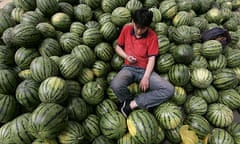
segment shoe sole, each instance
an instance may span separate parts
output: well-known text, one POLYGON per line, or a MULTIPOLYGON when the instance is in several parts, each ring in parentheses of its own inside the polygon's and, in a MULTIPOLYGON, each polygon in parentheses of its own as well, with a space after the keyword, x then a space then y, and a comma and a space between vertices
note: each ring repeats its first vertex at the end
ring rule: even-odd
POLYGON ((125 117, 127 118, 127 116, 123 109, 124 109, 124 108, 126 105, 126 101, 124 101, 123 106, 121 108, 121 112, 124 116, 125 117))

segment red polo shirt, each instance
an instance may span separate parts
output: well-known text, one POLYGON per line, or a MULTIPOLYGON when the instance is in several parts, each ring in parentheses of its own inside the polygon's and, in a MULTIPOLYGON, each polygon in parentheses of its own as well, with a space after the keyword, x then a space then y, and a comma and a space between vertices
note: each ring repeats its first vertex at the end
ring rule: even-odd
POLYGON ((117 44, 122 48, 123 48, 127 55, 133 56, 136 57, 137 61, 136 63, 132 64, 131 64, 125 59, 124 63, 125 65, 134 66, 140 67, 145 69, 147 65, 148 61, 148 57, 153 56, 157 56, 158 54, 158 39, 156 34, 153 30, 149 28, 142 36, 141 38, 136 38, 134 33, 134 29, 132 24, 126 24, 122 29, 117 41, 117 44))

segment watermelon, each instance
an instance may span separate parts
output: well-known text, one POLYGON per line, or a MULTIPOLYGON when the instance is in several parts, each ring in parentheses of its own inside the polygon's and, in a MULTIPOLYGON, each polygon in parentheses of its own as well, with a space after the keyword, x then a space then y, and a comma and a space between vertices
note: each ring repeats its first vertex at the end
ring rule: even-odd
POLYGON ((20 23, 23 24, 31 24, 35 26, 39 23, 44 21, 45 20, 43 15, 40 14, 36 11, 28 11, 24 13, 23 12, 23 16, 22 14, 20 18, 20 23))
POLYGON ((130 10, 124 7, 119 7, 115 8, 112 12, 112 15, 111 20, 114 24, 118 26, 122 26, 127 23, 130 22, 131 18, 131 14, 130 10))
POLYGON ((67 54, 65 55, 60 58, 59 65, 59 69, 62 76, 67 79, 72 79, 78 76, 80 72, 81 71, 83 66, 81 62, 78 58, 73 55, 69 54, 67 54))
POLYGON ((62 12, 59 12, 55 13, 53 16, 52 14, 51 20, 51 24, 57 29, 55 30, 66 31, 64 32, 69 31, 70 26, 72 22, 71 19, 72 18, 68 15, 62 12))
POLYGON ((65 52, 69 53, 77 46, 81 44, 81 41, 78 35, 78 34, 70 32, 68 32, 64 33, 64 34, 60 36, 60 38, 59 42, 61 47, 65 52))
POLYGON ((0 131, 0 137, 1 143, 11 143, 12 142, 11 135, 11 123, 10 122, 2 125, 1 124, 0 131))
POLYGON ((162 55, 161 55, 157 57, 156 61, 156 65, 155 67, 157 72, 162 73, 167 73, 171 67, 175 63, 174 58, 172 55, 172 54, 167 53, 162 55))
POLYGON ((19 103, 27 109, 32 110, 38 106, 41 102, 38 95, 38 90, 40 85, 41 84, 31 79, 28 80, 25 80, 20 83, 17 87, 16 92, 16 98, 19 103))
POLYGON ((139 110, 135 110, 131 113, 130 114, 127 119, 127 124, 128 130, 134 141, 138 144, 150 144, 156 141, 158 132, 158 124, 156 119, 152 114, 145 110, 141 110, 141 109, 139 110))
POLYGON ((53 60, 48 57, 44 56, 41 56, 36 58, 31 62, 30 67, 31 75, 33 79, 39 82, 40 82, 51 76, 57 76, 59 72, 58 66, 56 64, 53 60))
POLYGON ((166 102, 156 107, 155 111, 154 109, 154 114, 156 118, 160 125, 161 126, 165 129, 173 129, 175 128, 182 122, 183 118, 182 111, 181 113, 180 107, 175 104, 170 102, 166 102))
POLYGON ((202 97, 192 96, 188 98, 184 104, 184 111, 188 114, 195 114, 204 115, 206 112, 208 107, 207 103, 202 97))
POLYGON ((87 105, 85 101, 84 102, 83 98, 79 97, 70 97, 67 99, 66 106, 67 112, 70 120, 76 121, 79 122, 83 120, 87 117, 88 112, 87 109, 87 105))
POLYGON ((170 81, 176 86, 182 86, 187 84, 190 80, 190 71, 188 67, 186 65, 182 64, 174 64, 170 69, 168 72, 168 76, 170 81))
POLYGON ((176 128, 170 129, 166 129, 165 131, 165 135, 166 139, 173 143, 180 143, 181 141, 181 136, 179 132, 181 127, 182 127, 182 123, 180 123, 176 128))
POLYGON ((99 135, 101 136, 96 137, 92 143, 93 144, 116 144, 112 141, 114 140, 112 140, 103 135, 99 135))
POLYGON ((128 2, 127 2, 125 7, 130 10, 131 14, 133 14, 137 9, 142 8, 143 8, 143 3, 141 1, 137 0, 128 0, 128 2))
POLYGON ((173 25, 177 27, 177 26, 186 25, 190 25, 191 19, 192 21, 190 14, 188 12, 184 11, 180 11, 173 17, 172 21, 173 25))
POLYGON ((104 90, 102 86, 95 81, 91 81, 85 84, 84 85, 81 92, 83 98, 88 104, 92 104, 95 105, 99 103, 103 100, 104 96, 104 90))
POLYGON ((222 143, 227 144, 232 144, 234 143, 234 139, 233 138, 226 130, 219 128, 215 128, 210 132, 210 136, 209 134, 207 142, 209 143, 216 144, 221 144, 219 143, 224 144, 222 143))
POLYGON ((208 59, 214 59, 218 57, 222 52, 222 46, 220 42, 216 40, 207 40, 209 41, 205 41, 202 46, 201 50, 201 54, 208 59))
POLYGON ((186 44, 180 44, 178 45, 177 45, 175 49, 174 49, 172 54, 174 59, 176 63, 187 64, 191 63, 191 62, 193 59, 193 50, 191 46, 192 45, 186 44))
POLYGON ((79 35, 80 36, 82 36, 83 33, 86 29, 86 27, 83 23, 79 22, 72 22, 70 26, 70 30, 68 30, 72 33, 75 33, 79 35))
POLYGON ((49 56, 47 57, 54 56, 61 56, 62 54, 62 48, 60 46, 59 42, 56 40, 52 38, 45 38, 40 45, 38 49, 40 54, 43 56, 49 56))
POLYGON ((195 94, 193 95, 200 97, 204 98, 204 99, 208 104, 213 103, 217 101, 219 97, 218 90, 217 92, 216 88, 212 85, 211 85, 206 88, 204 88, 200 89, 202 88, 195 89, 193 93, 195 94))
POLYGON ((181 105, 184 104, 187 99, 187 93, 185 89, 183 87, 175 86, 174 90, 174 94, 171 98, 170 101, 171 101, 177 105, 181 105))
POLYGON ((50 38, 55 38, 57 34, 55 27, 51 24, 46 22, 41 22, 36 25, 36 29, 39 30, 42 35, 47 38, 49 37, 50 38))
POLYGON ((0 85, 0 92, 3 94, 13 94, 15 91, 19 82, 19 80, 16 72, 10 69, 0 69, 0 80, 1 78, 0 85))
POLYGON ((91 141, 97 137, 98 136, 100 136, 101 132, 99 125, 100 118, 97 115, 91 114, 87 116, 86 119, 83 120, 82 125, 84 129, 86 138, 87 139, 91 141))
POLYGON ((75 80, 65 80, 67 87, 67 89, 69 97, 79 97, 81 93, 81 86, 79 82, 75 80))
POLYGON ((97 57, 101 60, 106 61, 110 61, 112 59, 114 52, 114 50, 110 44, 105 42, 102 42, 98 44, 94 47, 94 52, 97 57))
POLYGON ((68 118, 67 111, 65 108, 58 104, 52 103, 41 103, 32 113, 30 117, 29 116, 28 129, 29 133, 35 137, 35 138, 44 139, 50 139, 54 138, 59 135, 59 134, 66 126, 68 118))
POLYGON ((21 8, 26 11, 33 10, 36 8, 36 1, 28 0, 15 0, 13 1, 16 6, 21 8))
POLYGON ((75 121, 68 121, 64 130, 62 130, 58 136, 58 139, 60 143, 64 144, 81 143, 84 141, 84 136, 85 132, 83 126, 79 123, 75 121))
POLYGON ((232 89, 226 89, 228 90, 223 90, 219 91, 219 97, 218 101, 223 104, 224 104, 228 107, 233 110, 239 108, 240 106, 240 96, 238 92, 236 91, 238 90, 232 89))
POLYGON ((225 56, 222 54, 220 54, 217 58, 209 60, 208 61, 208 69, 212 71, 218 70, 219 69, 226 68, 227 64, 227 60, 225 56))
POLYGON ((8 47, 4 45, 0 45, 0 63, 3 64, 11 65, 14 64, 14 59, 15 49, 11 48, 8 47))
POLYGON ((30 143, 33 141, 34 137, 26 131, 27 126, 28 128, 28 123, 31 116, 31 113, 25 113, 15 118, 11 123, 12 123, 11 126, 11 136, 15 137, 12 139, 13 143, 23 144, 30 143))
POLYGON ((59 7, 59 11, 64 13, 68 15, 71 19, 74 17, 74 9, 73 5, 69 4, 71 3, 64 2, 60 2, 58 3, 59 7))
POLYGON ((105 22, 105 23, 101 25, 100 31, 102 34, 104 39, 108 41, 111 41, 116 39, 119 33, 117 26, 113 23, 109 21, 110 22, 105 22))
POLYGON ((15 21, 10 17, 12 16, 4 11, 0 11, 0 19, 1 23, 0 30, 0 35, 2 35, 2 34, 6 29, 15 25, 15 21))
POLYGON ((55 77, 49 77, 47 78, 40 84, 38 92, 41 102, 57 103, 61 103, 63 102, 68 98, 67 87, 65 80, 59 77, 53 76, 55 77))
POLYGON ((126 133, 126 134, 117 140, 117 144, 136 144, 131 135, 129 134, 131 133, 126 133))
POLYGON ((104 99, 103 101, 96 106, 96 114, 100 117, 105 114, 112 111, 116 111, 117 110, 117 106, 112 100, 108 99, 104 99))
POLYGON ((46 16, 47 16, 47 17, 52 15, 58 10, 59 6, 57 0, 47 1, 49 0, 36 0, 36 3, 37 7, 41 12, 42 13, 46 16))
POLYGON ((225 105, 220 103, 214 103, 209 105, 206 113, 206 117, 209 122, 215 126, 221 128, 226 127, 232 123, 233 121, 233 113, 231 109, 225 105))
POLYGON ((104 135, 108 138, 113 139, 117 139, 123 136, 127 130, 127 126, 125 118, 119 111, 110 111, 112 112, 105 113, 105 114, 101 116, 99 124, 100 129, 103 134, 104 135))
POLYGON ((12 38, 14 43, 20 46, 28 48, 29 47, 34 47, 41 42, 41 36, 42 36, 40 32, 36 28, 33 24, 28 24, 24 23, 26 24, 19 24, 14 27, 12 33, 13 38, 12 36, 12 38))
POLYGON ((88 68, 83 68, 80 72, 77 78, 80 83, 83 84, 87 83, 94 80, 94 74, 92 69, 88 68))
POLYGON ((103 36, 99 29, 95 28, 89 28, 85 30, 83 34, 83 40, 84 44, 88 45, 89 47, 93 47, 95 46, 102 41, 103 36))
POLYGON ((175 0, 165 0, 161 1, 159 8, 161 13, 163 17, 163 18, 170 19, 174 17, 176 15, 177 11, 177 4, 175 0))
POLYGON ((211 132, 211 128, 210 124, 205 117, 202 116, 197 114, 189 114, 189 116, 188 114, 184 120, 184 124, 185 124, 189 125, 190 129, 194 131, 197 135, 198 136, 200 136, 198 137, 202 139, 204 138, 211 132))
POLYGON ((191 81, 192 85, 198 88, 207 88, 212 83, 213 79, 212 73, 207 69, 205 68, 196 68, 195 70, 194 68, 191 74, 191 81))
POLYGON ((91 7, 85 4, 79 4, 75 6, 74 7, 74 13, 75 17, 79 22, 86 23, 92 19, 93 15, 91 7))
POLYGON ((239 131, 240 127, 240 123, 238 122, 234 122, 232 123, 228 126, 226 130, 227 130, 227 131, 233 138, 235 143, 238 144, 239 144, 240 140, 240 129, 239 131))

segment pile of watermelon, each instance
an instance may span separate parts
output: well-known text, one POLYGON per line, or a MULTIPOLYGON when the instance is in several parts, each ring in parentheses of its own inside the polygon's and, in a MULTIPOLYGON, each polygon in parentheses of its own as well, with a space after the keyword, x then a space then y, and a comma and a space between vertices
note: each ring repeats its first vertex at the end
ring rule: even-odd
MULTIPOLYGON (((181 126, 188 125, 197 137, 198 144, 240 144, 240 121, 235 116, 239 115, 240 107, 240 0, 14 0, 0 9, 0 144, 143 144, 182 143, 183 138, 180 132, 181 126), (120 69, 124 60, 115 53, 116 40, 123 26, 131 21, 131 15, 136 9, 146 7, 153 12, 153 22, 151 26, 158 35, 159 49, 160 53, 156 60, 155 71, 175 86, 175 92, 172 98, 148 111, 141 109, 134 110, 126 119, 118 109, 118 99, 109 86, 111 81, 120 69), (232 38, 231 43, 225 48, 216 40, 200 42, 201 32, 216 27, 221 27, 228 30, 232 38)), ((136 82, 128 86, 132 95, 137 96, 141 91, 136 82)))

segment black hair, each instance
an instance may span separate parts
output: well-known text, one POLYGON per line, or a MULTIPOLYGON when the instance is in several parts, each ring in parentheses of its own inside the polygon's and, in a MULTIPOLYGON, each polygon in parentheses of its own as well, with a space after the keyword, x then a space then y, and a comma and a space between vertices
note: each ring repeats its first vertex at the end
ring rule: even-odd
POLYGON ((133 22, 137 25, 141 27, 146 27, 150 26, 150 25, 152 22, 153 15, 152 11, 149 10, 145 8, 140 8, 142 9, 137 9, 132 16, 133 22))

